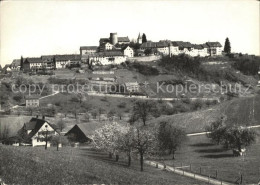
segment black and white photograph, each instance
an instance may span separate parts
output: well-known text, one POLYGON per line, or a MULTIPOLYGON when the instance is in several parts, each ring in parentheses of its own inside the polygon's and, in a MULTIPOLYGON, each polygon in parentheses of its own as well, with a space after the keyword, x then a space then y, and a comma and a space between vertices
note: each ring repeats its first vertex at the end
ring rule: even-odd
POLYGON ((86 184, 185 185, 194 184, 233 185, 260 184, 260 0, 108 0, 39 0, 1 0, 0 5, 0 185, 81 185, 86 184))

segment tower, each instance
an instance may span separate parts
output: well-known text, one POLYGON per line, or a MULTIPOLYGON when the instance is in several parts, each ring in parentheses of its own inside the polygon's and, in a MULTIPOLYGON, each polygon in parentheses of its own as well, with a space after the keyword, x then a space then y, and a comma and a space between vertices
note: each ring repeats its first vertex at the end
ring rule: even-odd
POLYGON ((118 40, 117 33, 110 33, 110 41, 112 45, 116 45, 118 42, 118 40))
POLYGON ((137 39, 137 43, 139 44, 142 44, 142 38, 140 34, 140 31, 137 39))

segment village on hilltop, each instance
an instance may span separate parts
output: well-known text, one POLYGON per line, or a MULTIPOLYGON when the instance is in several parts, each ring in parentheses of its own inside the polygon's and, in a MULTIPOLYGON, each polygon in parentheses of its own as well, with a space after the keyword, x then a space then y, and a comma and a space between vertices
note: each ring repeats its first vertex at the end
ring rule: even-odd
POLYGON ((120 37, 115 33, 110 33, 110 38, 100 38, 98 46, 80 46, 80 54, 44 55, 40 57, 21 57, 21 59, 14 59, 12 63, 6 66, 7 70, 19 70, 22 64, 23 71, 26 71, 44 68, 49 69, 57 69, 66 68, 66 66, 79 66, 80 64, 97 65, 101 65, 120 64, 124 62, 128 59, 133 59, 140 57, 157 55, 155 56, 169 56, 182 54, 186 54, 193 57, 198 56, 202 57, 222 55, 222 45, 218 42, 207 42, 203 44, 193 44, 189 42, 178 41, 162 40, 158 41, 160 42, 147 41, 144 33, 141 37, 140 32, 135 42, 131 42, 127 35, 127 37, 120 37))

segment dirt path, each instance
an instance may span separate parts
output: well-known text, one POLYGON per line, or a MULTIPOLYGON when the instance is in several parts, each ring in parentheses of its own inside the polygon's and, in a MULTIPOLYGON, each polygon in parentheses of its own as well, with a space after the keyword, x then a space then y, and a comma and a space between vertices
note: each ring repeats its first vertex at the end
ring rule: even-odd
MULTIPOLYGON (((187 136, 192 136, 205 135, 211 132, 197 132, 199 133, 195 133, 187 134, 187 136)), ((259 128, 260 126, 260 125, 255 125, 246 127, 247 128, 259 128)))
POLYGON ((169 171, 174 173, 180 175, 195 179, 201 181, 209 183, 207 184, 222 185, 232 185, 232 183, 227 182, 213 178, 200 175, 191 172, 187 172, 183 170, 182 170, 179 168, 175 168, 170 166, 164 165, 160 163, 152 161, 145 161, 145 163, 149 165, 154 167, 158 167, 160 169, 169 171))

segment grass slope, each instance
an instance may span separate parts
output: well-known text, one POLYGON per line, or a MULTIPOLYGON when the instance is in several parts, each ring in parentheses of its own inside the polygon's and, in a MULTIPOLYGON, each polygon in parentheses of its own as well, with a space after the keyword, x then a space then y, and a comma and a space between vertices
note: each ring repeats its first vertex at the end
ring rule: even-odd
MULTIPOLYGON (((228 181, 234 183, 239 178, 241 173, 243 174, 243 184, 249 184, 256 183, 260 181, 260 160, 259 156, 260 152, 260 136, 257 137, 256 143, 246 148, 247 149, 245 157, 233 157, 232 150, 225 150, 222 146, 218 145, 213 145, 208 138, 204 135, 200 136, 195 136, 189 137, 189 139, 180 150, 176 152, 176 159, 172 161, 171 156, 165 157, 165 161, 167 165, 173 166, 187 166, 191 164, 192 167, 191 170, 196 173, 200 174, 200 166, 202 175, 208 176, 209 175, 214 178, 216 177, 216 169, 218 172, 218 178, 222 180, 228 181)), ((190 167, 186 167, 185 170, 189 171, 190 167)), ((259 133, 260 133, 260 129, 254 129, 259 133)))
POLYGON ((249 125, 260 125, 260 96, 244 98, 238 98, 215 106, 209 109, 200 110, 195 112, 187 113, 182 113, 174 115, 168 116, 162 116, 158 118, 154 119, 149 122, 152 126, 164 121, 169 122, 175 125, 180 125, 178 126, 184 127, 187 133, 200 132, 205 131, 205 126, 209 125, 216 120, 224 113, 227 117, 226 125, 227 124, 244 125, 248 126, 249 125))
POLYGON ((138 162, 134 160, 132 167, 128 168, 125 161, 121 160, 117 163, 109 159, 107 154, 94 152, 87 149, 84 150, 67 147, 62 148, 60 151, 55 151, 55 148, 50 148, 46 150, 42 147, 16 147, 0 145, 0 167, 1 165, 0 171, 1 177, 4 182, 8 184, 98 184, 104 183, 109 184, 198 184, 200 182, 187 178, 153 168, 149 166, 145 166, 145 172, 139 172, 140 168, 138 162))

